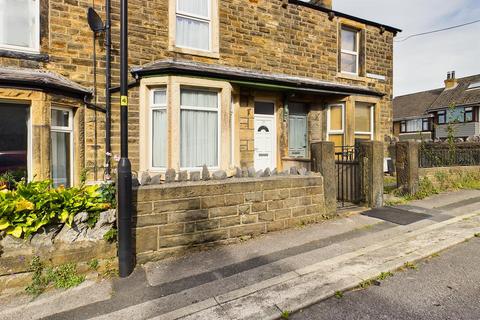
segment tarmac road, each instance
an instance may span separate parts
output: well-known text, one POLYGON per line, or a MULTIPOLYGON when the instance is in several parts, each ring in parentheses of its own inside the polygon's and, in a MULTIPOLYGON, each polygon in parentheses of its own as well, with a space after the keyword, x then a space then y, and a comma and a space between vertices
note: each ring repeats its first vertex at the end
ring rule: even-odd
POLYGON ((473 239, 416 264, 417 270, 397 271, 388 279, 362 290, 356 290, 344 293, 342 298, 332 298, 314 305, 288 317, 295 320, 306 319, 336 319, 341 320, 358 319, 421 320, 438 319, 445 320, 449 319, 456 320, 475 320, 480 319, 480 238, 473 239))

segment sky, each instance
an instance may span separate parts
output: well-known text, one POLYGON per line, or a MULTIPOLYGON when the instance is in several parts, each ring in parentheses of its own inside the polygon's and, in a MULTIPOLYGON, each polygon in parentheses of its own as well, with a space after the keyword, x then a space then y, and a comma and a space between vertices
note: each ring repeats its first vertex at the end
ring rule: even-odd
MULTIPOLYGON (((447 31, 394 43, 394 96, 443 87, 447 72, 455 70, 457 78, 463 77, 480 73, 480 23, 447 31)), ((333 0, 334 9, 342 12, 402 29, 402 33, 397 34, 397 41, 409 35, 448 27, 480 19, 480 0, 333 0)))

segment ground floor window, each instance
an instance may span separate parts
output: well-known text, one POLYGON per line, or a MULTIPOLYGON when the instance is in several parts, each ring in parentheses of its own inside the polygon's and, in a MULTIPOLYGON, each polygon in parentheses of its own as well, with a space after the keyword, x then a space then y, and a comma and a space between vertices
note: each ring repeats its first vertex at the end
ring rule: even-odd
POLYGON ((219 118, 218 114, 219 106, 219 93, 215 91, 211 91, 188 88, 182 88, 180 94, 180 166, 183 168, 194 168, 206 165, 209 167, 217 167, 219 162, 219 118))
POLYGON ((362 140, 373 140, 374 136, 374 106, 368 103, 356 102, 355 105, 355 141, 362 140))
POLYGON ((307 155, 307 141, 308 137, 307 128, 307 109, 304 103, 289 103, 289 115, 288 119, 289 129, 289 134, 288 138, 289 144, 289 156, 297 158, 305 158, 307 155))
POLYGON ((334 142, 336 148, 344 145, 345 126, 345 122, 344 105, 342 104, 333 105, 329 106, 327 116, 327 131, 328 141, 334 142))
POLYGON ((164 89, 152 90, 151 109, 152 137, 152 143, 151 147, 152 153, 152 162, 151 164, 153 168, 165 168, 167 163, 167 159, 166 155, 167 151, 167 103, 166 90, 164 89))
POLYGON ((16 180, 28 177, 28 159, 29 131, 28 127, 29 119, 29 107, 24 105, 6 104, 0 104, 0 174, 7 174, 16 180))
POLYGON ((51 113, 51 175, 54 185, 58 186, 62 185, 69 188, 72 184, 73 134, 73 112, 72 110, 52 108, 51 113))

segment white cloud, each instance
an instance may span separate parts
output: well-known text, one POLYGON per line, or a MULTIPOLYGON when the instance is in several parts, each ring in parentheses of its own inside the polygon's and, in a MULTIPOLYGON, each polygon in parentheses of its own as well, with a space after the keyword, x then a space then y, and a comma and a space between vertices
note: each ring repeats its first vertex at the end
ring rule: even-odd
MULTIPOLYGON (((455 70, 458 77, 466 76, 480 73, 480 23, 439 33, 411 39, 404 42, 396 42, 394 50, 394 94, 399 95, 441 87, 448 71, 455 70)), ((334 0, 334 9, 349 14, 400 28, 404 31, 398 35, 397 40, 409 35, 438 29, 476 20, 480 17, 480 1, 476 0, 365 0, 334 0)))

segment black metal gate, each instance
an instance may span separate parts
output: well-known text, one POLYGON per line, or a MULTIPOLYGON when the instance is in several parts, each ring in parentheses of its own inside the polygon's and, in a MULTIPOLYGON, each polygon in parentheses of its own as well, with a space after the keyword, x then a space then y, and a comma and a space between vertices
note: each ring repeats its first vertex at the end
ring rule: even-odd
POLYGON ((335 147, 335 158, 337 182, 337 202, 340 207, 345 207, 354 204, 359 204, 362 200, 362 178, 360 163, 359 150, 357 147, 349 146, 342 146, 340 147, 335 147))

